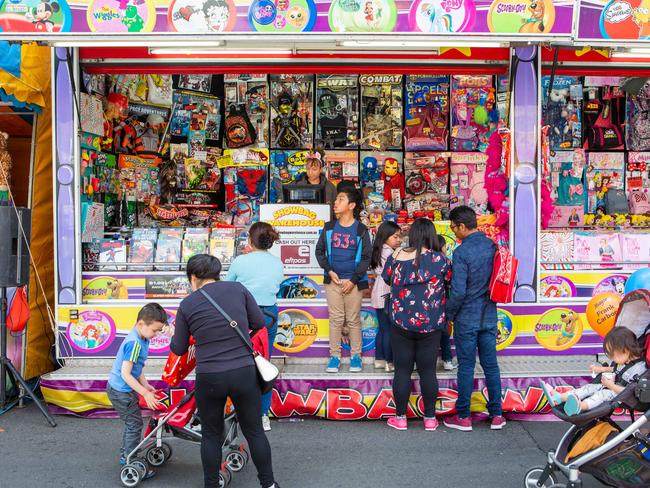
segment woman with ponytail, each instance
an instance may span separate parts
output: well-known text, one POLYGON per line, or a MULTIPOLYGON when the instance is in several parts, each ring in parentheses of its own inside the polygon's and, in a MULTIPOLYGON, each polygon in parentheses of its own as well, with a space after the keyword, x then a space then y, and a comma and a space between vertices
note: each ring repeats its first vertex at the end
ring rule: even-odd
MULTIPOLYGON (((274 342, 277 332, 277 318, 278 314, 277 301, 277 294, 284 277, 283 265, 279 258, 271 254, 269 250, 279 238, 279 234, 270 224, 263 222, 257 222, 251 226, 249 233, 249 244, 251 252, 237 257, 230 266, 226 280, 239 282, 245 286, 253 296, 264 313, 267 322, 269 345, 269 354, 272 355, 274 342), (268 315, 274 316, 273 321, 268 315)), ((268 415, 270 407, 272 394, 270 392, 262 396, 262 421, 265 432, 271 430, 270 421, 268 415)))

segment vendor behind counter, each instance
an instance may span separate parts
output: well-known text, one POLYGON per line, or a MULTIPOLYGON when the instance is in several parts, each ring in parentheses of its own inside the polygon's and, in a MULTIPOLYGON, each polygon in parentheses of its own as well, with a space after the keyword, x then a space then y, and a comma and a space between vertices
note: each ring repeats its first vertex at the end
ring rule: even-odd
POLYGON ((295 183, 299 185, 318 185, 324 190, 319 193, 322 195, 323 201, 317 202, 320 203, 327 204, 333 207, 334 200, 336 199, 336 189, 323 173, 322 169, 324 164, 323 160, 324 156, 322 152, 317 150, 306 154, 305 171, 295 183))

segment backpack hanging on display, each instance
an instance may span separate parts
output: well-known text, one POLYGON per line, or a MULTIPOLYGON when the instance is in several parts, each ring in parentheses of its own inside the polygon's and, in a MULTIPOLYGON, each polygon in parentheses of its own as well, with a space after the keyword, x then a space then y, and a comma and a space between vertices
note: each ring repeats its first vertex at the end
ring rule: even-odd
POLYGON ((591 127, 586 130, 586 137, 585 148, 593 150, 610 149, 623 149, 624 141, 622 128, 618 125, 613 123, 612 116, 612 102, 613 98, 609 97, 603 104, 599 104, 599 113, 597 118, 591 127))
POLYGON ((497 251, 494 256, 492 273, 489 285, 489 296, 490 300, 496 303, 512 303, 517 279, 518 259, 512 255, 506 247, 498 247, 497 251))
POLYGON ((624 190, 614 189, 609 189, 606 193, 604 198, 605 204, 605 210, 608 215, 621 214, 627 214, 629 210, 628 205, 626 194, 624 190))
POLYGON ((634 190, 629 193, 628 197, 629 213, 636 215, 640 215, 650 213, 650 202, 648 196, 647 190, 637 189, 639 190, 634 190))
POLYGON ((465 151, 469 152, 476 151, 479 144, 479 140, 476 127, 472 126, 469 121, 473 119, 473 111, 468 109, 468 114, 466 120, 461 120, 459 125, 453 127, 451 133, 451 151, 465 151))
POLYGON ((628 149, 632 151, 645 151, 650 150, 650 87, 647 83, 636 96, 629 96, 628 115, 628 149))
POLYGON ((248 116, 246 109, 244 105, 231 105, 225 120, 225 137, 229 148, 238 148, 253 144, 257 138, 257 134, 248 116))

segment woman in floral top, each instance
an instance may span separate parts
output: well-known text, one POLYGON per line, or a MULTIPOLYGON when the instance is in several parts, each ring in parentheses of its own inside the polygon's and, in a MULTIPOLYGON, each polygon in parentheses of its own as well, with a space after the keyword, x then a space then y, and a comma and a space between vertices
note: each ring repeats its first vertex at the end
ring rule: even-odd
POLYGON ((436 371, 437 358, 442 332, 447 323, 445 314, 446 292, 451 280, 451 265, 438 247, 437 235, 433 223, 427 219, 421 218, 414 221, 408 235, 410 248, 396 251, 386 262, 382 277, 391 288, 390 301, 391 337, 395 369, 393 383, 393 391, 396 407, 396 417, 388 419, 388 425, 399 430, 407 430, 406 412, 410 394, 411 378, 415 363, 417 366, 425 410, 424 425, 426 431, 434 431, 439 423, 435 417, 435 406, 438 390, 436 371))

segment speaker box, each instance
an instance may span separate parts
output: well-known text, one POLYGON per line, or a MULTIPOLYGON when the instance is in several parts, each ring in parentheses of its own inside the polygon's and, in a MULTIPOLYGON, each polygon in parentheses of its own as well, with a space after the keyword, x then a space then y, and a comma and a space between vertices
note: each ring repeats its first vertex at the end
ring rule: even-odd
POLYGON ((10 206, 0 206, 0 287, 13 287, 26 285, 29 281, 30 262, 28 249, 31 233, 31 213, 29 209, 10 206), (20 220, 25 234, 23 237, 19 224, 20 220))

